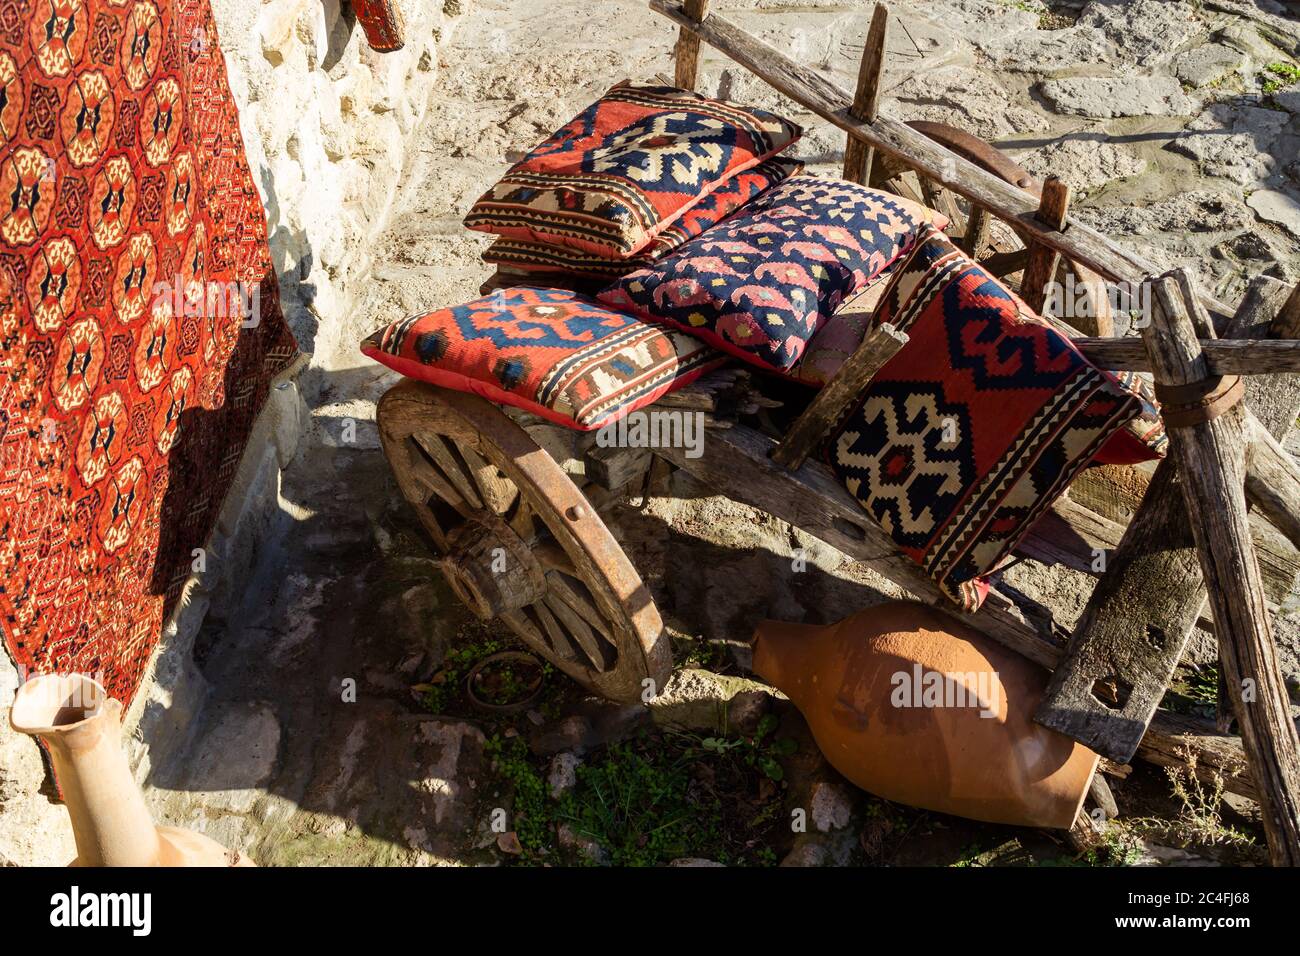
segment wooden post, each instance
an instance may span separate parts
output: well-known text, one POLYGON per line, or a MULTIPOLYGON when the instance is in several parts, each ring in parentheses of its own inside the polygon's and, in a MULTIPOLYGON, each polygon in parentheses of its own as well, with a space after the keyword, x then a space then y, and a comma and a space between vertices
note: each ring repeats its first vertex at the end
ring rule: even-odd
MULTIPOLYGON (((886 50, 889 14, 885 3, 877 3, 874 8, 864 47, 855 96, 849 110, 850 116, 863 122, 874 122, 877 115, 886 50)), ((847 139, 844 157, 843 179, 864 185, 869 185, 874 153, 873 148, 850 134, 847 139)))
POLYGON ((875 373, 889 361, 908 341, 908 336, 886 323, 870 331, 862 342, 831 379, 817 394, 789 430, 780 445, 773 451, 772 458, 776 464, 789 470, 798 470, 815 447, 829 432, 836 423, 837 418, 848 410, 875 373))
POLYGON ((984 247, 988 243, 991 223, 991 215, 987 210, 980 206, 972 204, 965 232, 958 243, 960 247, 968 256, 977 260, 984 247))
POLYGON ((1300 283, 1297 283, 1274 321, 1271 331, 1271 337, 1281 339, 1300 338, 1300 283))
MULTIPOLYGON (((1060 261, 1060 253, 1035 242, 1029 246, 1030 256, 1023 276, 1020 292, 1021 296, 1035 312, 1041 312, 1046 299, 1046 285, 1053 281, 1060 261)), ((1066 226, 1070 195, 1069 187, 1059 177, 1051 176, 1043 184, 1037 218, 1044 225, 1059 232, 1066 226)))
MULTIPOLYGON (((1205 581, 1213 609, 1225 677, 1259 795, 1271 860, 1275 865, 1300 866, 1300 741, 1290 714, 1290 703, 1280 676, 1261 579, 1250 536, 1244 487, 1250 422, 1240 402, 1212 417, 1202 413, 1196 421, 1170 429, 1170 448, 1180 469, 1182 493, 1193 525, 1205 581)), ((1211 377, 1199 342, 1191 277, 1174 273, 1153 281, 1152 323, 1143 333, 1157 383, 1167 396, 1176 388, 1191 391, 1211 377)), ((1166 400, 1166 418, 1172 410, 1166 400)))
MULTIPOLYGON (((1127 762, 1138 746, 1202 612, 1206 600, 1201 569, 1184 502, 1175 485, 1175 462, 1169 459, 1160 465, 1140 501, 1117 550, 1107 557, 1105 575, 1094 590, 1036 714, 1036 721, 1071 736, 1112 760, 1127 762)), ((1246 383, 1246 403, 1274 438, 1284 437, 1300 414, 1300 393, 1270 376, 1255 376, 1246 383)), ((1226 332, 1242 339, 1270 334, 1288 289, 1278 281, 1261 277, 1253 280, 1226 332)), ((1255 470, 1263 472, 1260 482, 1276 496, 1291 483, 1276 476, 1276 458, 1264 455, 1255 470)), ((1266 585, 1273 599, 1290 592, 1295 570, 1274 569, 1266 585)), ((1198 333, 1212 338, 1209 318, 1197 302, 1193 324, 1198 333)), ((1255 520, 1252 537, 1262 564, 1268 563, 1259 551, 1263 531, 1255 520)), ((1286 504, 1276 504, 1271 512, 1288 514, 1286 504)), ((1247 489, 1252 482, 1248 463, 1247 489)))
MULTIPOLYGON (((694 90, 697 82, 700 45, 700 37, 683 25, 680 29, 675 51, 675 68, 674 85, 680 89, 694 90)), ((702 22, 707 15, 710 0, 684 0, 683 9, 685 15, 697 22, 702 22)))

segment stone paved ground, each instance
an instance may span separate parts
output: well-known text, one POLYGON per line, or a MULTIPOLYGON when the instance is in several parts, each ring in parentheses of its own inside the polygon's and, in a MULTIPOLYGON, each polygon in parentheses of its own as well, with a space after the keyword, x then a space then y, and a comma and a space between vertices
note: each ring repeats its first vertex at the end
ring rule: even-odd
MULTIPOLYGON (((312 432, 285 479, 279 532, 249 591, 216 601, 196 653, 213 693, 186 755, 150 771, 149 798, 165 820, 206 829, 265 863, 473 863, 501 858, 483 831, 485 814, 503 798, 484 752, 485 724, 470 719, 433 717, 412 704, 408 687, 430 676, 469 622, 439 581, 426 551, 402 529, 402 507, 376 446, 372 403, 394 379, 358 357, 354 367, 317 372, 312 432)), ((1300 26, 1268 0, 1145 1, 1041 4, 1033 0, 931 0, 894 3, 884 109, 892 115, 952 122, 1004 146, 1036 174, 1058 173, 1076 186, 1078 215, 1166 265, 1190 264, 1220 296, 1231 297, 1251 271, 1300 278, 1300 88, 1292 69, 1300 55, 1300 26)), ((443 55, 443 88, 425 118, 416 162, 400 185, 394 222, 379 244, 364 306, 345 318, 344 341, 408 312, 472 298, 487 271, 477 257, 489 240, 460 226, 467 205, 517 156, 617 80, 669 73, 673 32, 639 2, 562 0, 475 0, 443 55)), ((894 593, 890 585, 786 525, 678 482, 679 500, 660 499, 615 523, 674 628, 689 636, 735 642, 761 617, 826 621, 894 593), (810 558, 807 575, 792 579, 789 558, 799 548, 810 558)), ((868 15, 866 4, 775 0, 714 2, 740 23, 851 88, 868 15)), ((808 766, 798 784, 827 833, 794 846, 790 863, 848 859, 863 827, 863 802, 820 766, 808 766)), ((704 89, 790 113, 809 128, 796 153, 820 170, 836 171, 843 138, 710 52, 703 62, 704 89)), ((672 704, 693 726, 712 721, 715 700, 742 695, 791 719, 778 701, 700 670, 678 679, 672 704)), ((930 862, 953 860, 971 831, 950 820, 888 858, 930 862)), ((554 740, 639 720, 613 711, 577 712, 567 703, 537 733, 554 740)), ((1016 583, 1082 606, 1087 583, 1025 570, 1016 583)), ((1121 807, 1136 813, 1145 797, 1138 782, 1120 786, 1121 807)), ((1176 852, 1160 851, 1152 860, 1188 862, 1176 852)))

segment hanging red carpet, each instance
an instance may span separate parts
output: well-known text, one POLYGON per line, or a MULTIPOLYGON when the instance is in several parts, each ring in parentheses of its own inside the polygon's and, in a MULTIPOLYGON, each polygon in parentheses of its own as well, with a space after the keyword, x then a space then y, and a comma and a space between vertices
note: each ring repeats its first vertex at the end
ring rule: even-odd
POLYGON ((0 0, 0 624, 15 661, 31 670, 99 673, 110 694, 127 704, 135 693, 164 622, 213 526, 272 377, 291 362, 297 350, 282 318, 267 246, 265 217, 246 159, 208 0, 0 0))

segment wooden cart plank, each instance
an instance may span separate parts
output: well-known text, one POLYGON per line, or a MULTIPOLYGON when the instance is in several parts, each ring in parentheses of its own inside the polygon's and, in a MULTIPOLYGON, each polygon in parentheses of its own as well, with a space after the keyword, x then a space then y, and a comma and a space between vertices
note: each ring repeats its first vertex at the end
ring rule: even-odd
POLYGON ((1118 547, 1105 558, 1105 573, 1093 590, 1061 665, 1056 668, 1034 720, 1084 743, 1103 756, 1122 763, 1133 757, 1205 606, 1205 597, 1199 561, 1184 502, 1178 490, 1175 464, 1168 459, 1160 464, 1136 513, 1118 547))
MULTIPOLYGON (((1211 375, 1255 375, 1300 372, 1300 340, 1201 339, 1200 344, 1211 375)), ((1084 338, 1074 338, 1074 345, 1097 366, 1114 370, 1150 371, 1150 364, 1139 338, 1084 338)))
MULTIPOLYGON (((674 85, 680 89, 694 90, 697 83, 700 45, 700 38, 692 31, 682 28, 676 45, 674 85)), ((683 0, 683 13, 694 21, 702 20, 707 14, 710 0, 683 0)))

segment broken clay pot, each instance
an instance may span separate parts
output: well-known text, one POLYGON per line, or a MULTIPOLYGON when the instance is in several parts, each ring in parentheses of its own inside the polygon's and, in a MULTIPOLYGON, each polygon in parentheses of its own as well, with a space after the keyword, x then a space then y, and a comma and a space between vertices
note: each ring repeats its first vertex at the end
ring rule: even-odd
POLYGON ((892 602, 862 611, 828 627, 763 621, 754 634, 753 671, 785 693, 801 711, 826 759, 851 782, 884 799, 988 822, 1068 829, 1080 810, 1099 756, 1067 737, 1034 723, 1032 716, 1045 689, 1048 675, 1032 663, 936 609, 910 602, 892 602))
POLYGON ((253 866, 252 861, 197 832, 167 827, 155 827, 121 748, 121 704, 108 696, 101 685, 86 675, 39 675, 21 685, 10 711, 10 724, 16 731, 40 738, 48 748, 71 821, 78 854, 73 866, 253 866))

